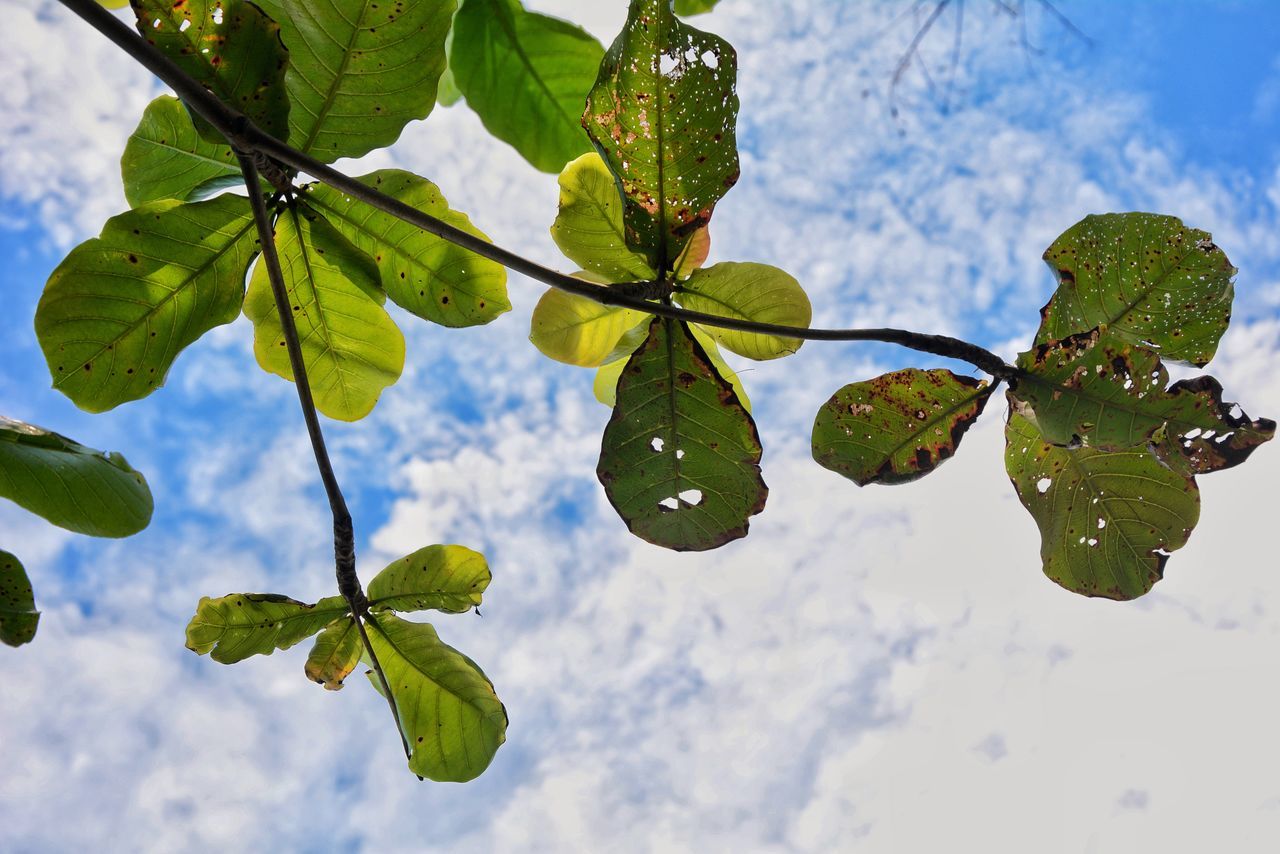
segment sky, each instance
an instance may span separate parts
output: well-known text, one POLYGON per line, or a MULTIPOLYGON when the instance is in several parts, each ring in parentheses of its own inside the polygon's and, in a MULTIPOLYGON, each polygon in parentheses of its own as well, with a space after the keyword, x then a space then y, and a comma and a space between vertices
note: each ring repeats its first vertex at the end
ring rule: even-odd
MULTIPOLYGON (((1202 521, 1151 594, 1128 604, 1074 597, 1040 573, 1037 531, 1002 469, 1003 401, 993 401, 954 459, 914 485, 858 488, 810 460, 812 414, 839 386, 897 368, 945 364, 888 345, 808 344, 789 359, 740 367, 764 443, 769 502, 746 538, 709 553, 675 554, 628 537, 593 475, 608 411, 591 398, 591 372, 547 361, 527 342, 528 318, 543 286, 511 275, 512 312, 481 329, 444 330, 394 310, 408 343, 405 373, 363 422, 324 425, 354 516, 364 578, 428 543, 461 543, 485 552, 494 573, 481 613, 432 619, 444 640, 474 658, 492 679, 511 717, 506 743, 481 779, 465 785, 419 783, 408 772, 380 697, 356 680, 334 695, 303 678, 304 646, 226 667, 183 649, 183 630, 200 596, 264 590, 310 600, 333 593, 328 517, 291 385, 256 368, 246 320, 217 329, 181 355, 160 392, 102 415, 83 414, 53 389, 30 322, 45 279, 64 254, 124 208, 117 158, 158 84, 55 2, 0 0, 8 44, 0 58, 0 280, 0 412, 122 453, 148 477, 158 508, 150 529, 123 542, 73 537, 8 504, 0 505, 0 542, 25 561, 44 615, 34 644, 0 652, 0 849, 17 852, 210 850, 528 852, 620 851, 911 852, 957 846, 993 852, 1273 851, 1280 834, 1280 692, 1269 677, 1280 649, 1280 586, 1271 539, 1280 454, 1264 446, 1244 466, 1201 479, 1202 521)), ((947 11, 921 49, 931 76, 914 64, 890 83, 916 25, 903 2, 728 0, 693 23, 727 37, 739 52, 741 180, 715 210, 711 259, 770 262, 795 274, 813 299, 815 326, 894 325, 967 337, 1010 358, 1029 344, 1054 280, 1039 256, 1056 236, 1086 214, 1137 209, 1171 214, 1209 232, 1237 267, 1235 319, 1209 369, 1254 417, 1280 413, 1280 5, 1269 2, 1057 2, 1089 41, 1076 37, 1040 4, 1020 4, 967 0, 957 70, 948 75, 956 19, 947 11)), ((567 271, 546 231, 555 215, 556 178, 532 170, 460 104, 407 127, 395 148, 343 166, 354 175, 393 165, 428 177, 498 243, 567 271)), ((529 7, 577 21, 608 44, 626 16, 622 1, 545 0, 529 7)))

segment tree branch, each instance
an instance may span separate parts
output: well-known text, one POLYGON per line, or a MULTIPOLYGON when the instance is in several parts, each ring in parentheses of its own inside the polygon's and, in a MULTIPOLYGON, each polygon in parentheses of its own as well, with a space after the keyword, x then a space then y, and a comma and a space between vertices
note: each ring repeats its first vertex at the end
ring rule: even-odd
POLYGON ((346 599, 373 669, 378 678, 391 711, 407 758, 411 756, 411 747, 401 725, 397 708, 385 674, 369 641, 364 621, 368 613, 368 601, 357 576, 352 518, 333 470, 314 403, 298 334, 274 242, 274 232, 260 184, 254 155, 237 151, 259 238, 262 260, 266 267, 288 354, 297 392, 316 462, 330 506, 333 519, 335 568, 339 592, 346 599))
POLYGON ((950 337, 890 328, 845 329, 816 329, 770 324, 691 311, 672 305, 652 302, 595 285, 552 270, 452 226, 372 188, 266 134, 238 112, 226 105, 94 0, 59 0, 168 84, 193 109, 227 137, 238 151, 265 155, 276 162, 309 175, 374 208, 540 282, 605 305, 630 308, 663 317, 736 330, 808 340, 885 342, 943 357, 965 361, 998 378, 1011 378, 1016 372, 997 355, 974 344, 950 337))

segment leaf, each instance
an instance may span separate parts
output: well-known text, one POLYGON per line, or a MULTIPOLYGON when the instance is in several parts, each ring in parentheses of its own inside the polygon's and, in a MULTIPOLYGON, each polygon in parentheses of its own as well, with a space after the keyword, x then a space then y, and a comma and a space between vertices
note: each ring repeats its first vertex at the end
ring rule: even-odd
POLYGON ((550 234, 564 255, 589 272, 601 277, 604 283, 652 280, 656 274, 643 255, 628 248, 623 226, 622 201, 616 180, 598 153, 592 152, 583 155, 567 165, 559 176, 559 208, 550 234))
POLYGON ((597 80, 588 97, 583 124, 620 183, 625 202, 624 219, 628 246, 645 254, 654 269, 669 270, 691 234, 708 222, 716 203, 738 179, 739 169, 735 132, 738 101, 735 91, 737 55, 726 41, 682 23, 672 12, 669 0, 632 0, 626 25, 605 56, 597 80))
POLYGON ((596 39, 577 26, 560 19, 526 11, 518 0, 464 0, 455 19, 450 56, 450 68, 460 91, 491 134, 513 146, 534 167, 545 172, 559 172, 567 162, 591 149, 580 120, 585 99, 595 80, 604 49, 596 39))
MULTIPOLYGON (((290 57, 280 38, 280 26, 255 4, 238 0, 132 0, 138 30, 144 39, 161 49, 181 68, 226 103, 245 114, 258 128, 279 139, 284 139, 289 126, 290 101, 282 84, 290 57)), ((192 112, 193 122, 203 140, 210 143, 223 143, 225 138, 202 118, 192 112)))
MULTIPOLYGON (((696 271, 677 289, 676 298, 682 306, 691 310, 730 318, 797 327, 809 327, 812 315, 811 305, 803 289, 795 279, 780 269, 764 264, 726 262, 696 271)), ((707 325, 702 325, 707 334, 731 351, 756 360, 774 359, 794 353, 804 342, 799 339, 745 332, 707 325)))
POLYGON ((675 0, 675 13, 682 16, 690 16, 710 12, 720 0, 675 0))
MULTIPOLYGON (((348 240, 376 260, 383 288, 394 302, 419 317, 447 326, 460 327, 487 323, 511 308, 507 295, 505 267, 419 229, 323 185, 313 184, 308 189, 308 201, 348 240)), ((401 170, 379 170, 358 180, 453 226, 488 241, 488 237, 471 223, 466 214, 452 210, 436 186, 425 179, 401 170)))
POLYGON ((126 537, 146 528, 153 514, 153 499, 145 479, 118 453, 104 453, 81 445, 58 434, 0 416, 0 495, 56 525, 81 534, 103 537, 126 537))
POLYGON ((1060 280, 1060 286, 1042 311, 1042 321, 1035 343, 1043 344, 1104 325, 1127 342, 1155 348, 1164 359, 1204 366, 1212 357, 1230 320, 1235 269, 1207 232, 1186 228, 1178 218, 1144 213, 1089 215, 1058 238, 1043 256, 1060 280))
POLYGON ((243 198, 226 196, 199 203, 155 202, 109 219, 100 236, 76 247, 51 274, 36 312, 35 329, 57 388, 83 409, 96 413, 148 395, 163 382, 177 354, 207 331, 236 318, 244 298, 244 271, 258 250, 252 215, 243 198))
POLYGON ((407 3, 396 0, 276 0, 291 60, 285 83, 291 103, 289 144, 325 162, 362 155, 395 142, 409 121, 426 118, 436 103, 438 81, 446 65, 444 42, 457 4, 452 0, 419 0, 407 3))
POLYGON ((166 199, 190 201, 206 192, 242 182, 242 175, 235 155, 229 145, 207 142, 200 136, 180 101, 170 96, 159 96, 148 105, 140 123, 127 142, 121 162, 125 195, 131 207, 138 207, 149 202, 166 199))
POLYGON ((545 355, 560 362, 586 367, 598 366, 621 356, 624 360, 629 353, 618 354, 615 349, 624 334, 645 320, 647 314, 638 310, 607 306, 584 297, 549 288, 534 308, 531 319, 530 341, 545 355))
POLYGON ((1186 474, 1207 473, 1242 463, 1256 447, 1274 436, 1275 421, 1232 416, 1232 405, 1222 401, 1222 387, 1211 377, 1204 376, 1168 385, 1169 374, 1155 352, 1131 345, 1106 330, 1097 330, 1048 343, 1020 355, 1017 365, 1022 370, 1012 394, 1034 410, 1036 423, 1047 442, 1062 445, 1078 443, 1107 451, 1151 446, 1163 462, 1186 474))
POLYGON ((693 233, 690 238, 675 265, 674 276, 679 282, 688 278, 704 264, 709 254, 711 244, 709 227, 704 226, 693 233))
POLYGON ((353 619, 348 615, 331 623, 318 635, 304 667, 307 678, 320 684, 327 690, 336 691, 342 688, 345 679, 359 663, 363 648, 358 629, 353 619))
POLYGON ((896 484, 915 480, 934 470, 954 453, 963 435, 983 411, 993 389, 986 383, 941 369, 925 370, 910 368, 844 386, 819 410, 813 427, 812 444, 813 457, 819 464, 864 486, 873 483, 896 484))
POLYGON ((200 655, 210 653, 213 660, 225 664, 236 663, 254 655, 270 655, 277 649, 284 650, 319 632, 331 623, 348 613, 347 602, 340 596, 328 597, 313 605, 297 601, 283 595, 243 593, 216 598, 202 597, 186 631, 186 647, 200 655))
MULTIPOLYGON (((384 388, 397 381, 404 364, 404 338, 381 304, 383 298, 373 260, 351 244, 325 220, 303 206, 291 206, 276 222, 276 246, 316 407, 328 417, 346 421, 360 420, 372 410, 384 388)), ((292 381, 293 374, 265 263, 258 263, 252 275, 243 311, 255 326, 254 352, 262 369, 292 381)))
POLYGON ((440 641, 433 626, 404 621, 389 613, 369 617, 368 632, 371 644, 390 685, 401 725, 412 749, 408 767, 416 774, 436 781, 463 782, 473 779, 485 770, 505 738, 507 715, 488 678, 472 660, 440 641))
POLYGON ((492 577, 484 555, 459 545, 430 545, 393 562, 371 580, 367 591, 371 609, 403 612, 432 609, 450 613, 463 613, 481 604, 482 596, 492 577))
POLYGON ((1088 448, 1069 449, 1045 442, 1032 422, 1012 410, 1006 429, 1006 467, 1019 498, 1035 520, 1042 536, 1041 555, 1046 575, 1061 586, 1083 595, 1125 600, 1144 595, 1162 576, 1169 553, 1183 546, 1199 518, 1199 494, 1194 479, 1171 470, 1142 448, 1112 453, 1088 448))
POLYGON ((634 534, 654 544, 678 550, 702 550, 714 548, 746 535, 749 517, 762 510, 768 492, 760 473, 761 444, 754 423, 727 381, 717 374, 707 355, 682 322, 655 317, 644 344, 629 358, 616 388, 617 404, 605 430, 597 473, 611 503, 634 534))
POLYGON ((31 585, 25 570, 18 558, 6 551, 0 549, 0 642, 12 647, 17 647, 32 641, 37 631, 40 614, 36 609, 31 585))
MULTIPOLYGON (((650 323, 646 322, 633 328, 625 334, 606 361, 597 371, 593 386, 594 395, 599 402, 612 409, 616 403, 616 390, 619 378, 631 355, 645 340, 650 323)), ((703 349, 719 375, 730 383, 741 405, 747 412, 751 413, 751 402, 738 374, 727 364, 714 341, 698 325, 692 325, 688 328, 703 349)))

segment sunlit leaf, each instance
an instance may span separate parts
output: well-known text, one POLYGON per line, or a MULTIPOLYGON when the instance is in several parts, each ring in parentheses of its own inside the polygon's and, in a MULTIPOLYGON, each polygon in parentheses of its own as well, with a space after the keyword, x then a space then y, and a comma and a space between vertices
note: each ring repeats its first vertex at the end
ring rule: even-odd
MULTIPOLYGON (((181 68, 229 105, 240 111, 265 132, 284 140, 290 120, 290 100, 282 84, 290 56, 280 39, 280 26, 255 4, 241 0, 132 0, 138 31, 146 40, 160 48, 181 68)), ((225 139, 201 117, 191 114, 201 137, 211 143, 222 143, 225 139)))
POLYGON ((1019 356, 1018 366, 1025 371, 1011 393, 1034 409, 1037 426, 1046 440, 1058 445, 1079 444, 1105 450, 1152 447, 1165 463, 1187 474, 1210 472, 1242 463, 1258 445, 1272 438, 1276 429, 1274 421, 1232 415, 1233 404, 1223 402, 1221 386, 1210 376, 1184 380, 1169 386, 1168 372, 1155 352, 1130 344, 1104 330, 1097 330, 1042 345, 1019 356))
POLYGON ((630 309, 606 306, 586 298, 555 289, 548 289, 534 308, 531 319, 530 341, 546 356, 568 364, 589 367, 594 367, 630 354, 615 352, 619 341, 627 331, 637 326, 647 317, 646 313, 630 309))
POLYGON ((430 545, 393 562, 370 581, 368 591, 371 609, 405 612, 431 609, 451 613, 462 613, 481 604, 482 595, 492 578, 484 555, 460 545, 430 545))
MULTIPOLYGON (((359 420, 371 411, 384 388, 396 382, 404 366, 404 338, 381 304, 384 298, 373 261, 348 241, 318 214, 299 205, 288 208, 276 222, 276 246, 303 354, 303 358, 317 409, 331 418, 347 421, 359 420)), ((293 380, 293 374, 265 263, 259 263, 254 269, 243 310, 255 327, 254 349, 259 363, 268 372, 293 380)))
POLYGON ((235 154, 226 143, 211 143, 201 137, 180 101, 170 96, 159 96, 148 106, 139 125, 127 142, 121 162, 125 196, 132 207, 163 199, 190 201, 211 191, 243 183, 235 154))
POLYGON ((720 0, 675 0, 674 8, 676 13, 682 16, 690 16, 710 12, 720 0))
MULTIPOLYGON (((726 262, 695 271, 676 291, 676 298, 681 305, 691 310, 735 319, 808 328, 812 315, 811 305, 803 289, 793 277, 778 268, 763 264, 726 262)), ((702 329, 727 349, 745 357, 760 360, 774 359, 794 353, 804 343, 799 339, 747 332, 706 325, 702 329)))
POLYGON ((626 25, 605 56, 597 82, 590 92, 583 121, 595 144, 619 179, 625 200, 624 219, 628 246, 646 254, 651 266, 664 271, 671 268, 691 233, 707 224, 716 203, 738 179, 739 168, 735 131, 738 101, 735 91, 737 55, 726 41, 682 23, 671 10, 670 0, 632 0, 626 25))
POLYGON ((1032 422, 1012 411, 1006 430, 1006 468, 1021 501, 1034 518, 1042 536, 1041 555, 1044 571, 1056 583, 1079 594, 1129 600, 1147 592, 1162 576, 1169 553, 1184 545, 1199 516, 1199 494, 1194 479, 1171 470, 1143 448, 1111 453, 1088 448, 1070 449, 1045 442, 1032 422))
POLYGON ((711 244, 709 227, 704 226, 693 233, 690 237, 677 261, 674 271, 675 278, 680 281, 687 279, 705 263, 709 254, 711 244))
POLYGON ((412 750, 409 767, 416 774, 437 781, 464 782, 482 774, 505 739, 507 714, 487 677, 473 661, 442 642, 431 625, 407 622, 387 612, 368 619, 369 640, 388 680, 403 729, 412 750))
POLYGON ((76 247, 51 274, 37 309, 35 328, 53 378, 53 385, 82 408, 97 413, 148 395, 161 384, 178 353, 208 330, 236 319, 243 301, 245 269, 257 251, 256 234, 250 210, 242 197, 226 196, 190 205, 169 201, 152 203, 109 219, 100 236, 76 247))
POLYGON ((1163 359, 1205 365, 1212 357, 1230 319, 1235 269, 1207 232, 1188 228, 1177 218, 1144 213, 1090 215, 1059 237, 1043 256, 1060 280, 1059 288, 1043 310, 1037 345, 1107 325, 1112 333, 1131 343, 1155 348, 1163 359))
MULTIPOLYGON (((24 567, 16 557, 7 551, 0 550, 0 642, 13 648, 31 642, 36 633, 40 615, 35 606, 33 591, 24 567)), ((0 478, 4 472, 0 470, 0 478)))
POLYGON ((360 155, 395 142, 408 122, 427 117, 436 102, 438 81, 446 66, 444 43, 457 4, 453 0, 273 0, 264 4, 280 22, 291 57, 286 82, 291 103, 289 144, 325 162, 360 155))
POLYGON ((988 384, 941 369, 925 370, 910 368, 844 386, 819 410, 813 427, 812 448, 815 461, 863 486, 873 483, 905 483, 926 475, 954 454, 963 435, 982 412, 993 389, 988 384))
POLYGON ((597 473, 611 503, 634 534, 654 544, 678 550, 709 550, 746 534, 749 517, 763 510, 767 490, 760 473, 761 447, 755 425, 728 382, 717 374, 707 355, 682 322, 655 317, 646 340, 628 361, 617 384, 614 413, 605 430, 597 473))
POLYGON ((512 145, 532 166, 546 172, 558 172, 567 162, 590 149, 590 142, 583 130, 581 116, 586 96, 595 80, 604 49, 596 39, 577 26, 559 19, 526 11, 518 0, 464 0, 455 18, 449 64, 458 88, 492 135, 512 145))
POLYGON ((599 154, 592 152, 583 155, 567 165, 559 176, 559 205, 556 218, 551 228, 552 238, 563 253, 585 270, 601 277, 605 283, 651 280, 656 275, 642 254, 628 248, 623 226, 622 201, 616 181, 599 154))
MULTIPOLYGON (((616 403, 616 391, 619 378, 631 355, 647 338, 649 325, 647 321, 629 330, 620 340, 606 361, 597 371, 593 385, 594 395, 599 402, 612 409, 616 403)), ((689 325, 689 329, 706 354, 719 376, 730 383, 741 405, 749 414, 752 410, 751 402, 738 374, 726 363, 717 345, 698 325, 689 325)))
POLYGON ((359 663, 363 650, 358 628, 353 618, 347 616, 331 623, 318 635, 304 667, 307 678, 320 684, 327 690, 336 691, 342 689, 345 679, 359 663))
POLYGON ((210 654, 212 659, 220 663, 231 664, 255 655, 269 655, 278 649, 286 649, 315 634, 348 612, 347 602, 339 596, 325 598, 313 605, 297 601, 283 595, 243 593, 216 598, 202 597, 186 631, 186 647, 199 654, 210 654))
POLYGON ((136 533, 148 526, 153 510, 153 500, 145 479, 118 453, 104 453, 81 445, 58 434, 0 416, 0 497, 7 498, 56 525, 81 534, 104 537, 125 537, 136 533))
MULTIPOLYGON (((506 268, 323 185, 312 185, 308 191, 309 202, 344 236, 376 261, 384 290, 394 302, 419 317, 453 328, 487 323, 510 308, 506 288, 506 268)), ((487 240, 487 236, 474 226, 465 214, 451 209, 436 186, 425 179, 401 170, 379 170, 357 180, 464 231, 487 240)))

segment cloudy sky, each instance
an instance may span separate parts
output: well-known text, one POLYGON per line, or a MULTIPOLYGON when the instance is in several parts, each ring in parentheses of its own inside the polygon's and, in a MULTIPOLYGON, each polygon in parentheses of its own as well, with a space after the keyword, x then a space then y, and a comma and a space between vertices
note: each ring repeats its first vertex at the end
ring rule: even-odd
MULTIPOLYGON (((0 0, 7 42, 0 64, 0 245, 6 310, 0 313, 0 412, 121 452, 148 476, 158 504, 151 529, 121 543, 69 536, 9 505, 0 506, 0 542, 27 563, 44 616, 34 644, 0 652, 0 848, 13 852, 198 850, 918 852, 945 846, 996 852, 1271 851, 1280 835, 1280 697, 1272 678, 1280 651, 1280 586, 1271 538, 1280 454, 1266 446, 1243 467, 1202 479, 1203 521, 1150 596, 1128 604, 1072 597, 1039 572, 1037 533, 1002 471, 1002 402, 994 402, 953 461, 915 485, 859 489, 808 459, 811 416, 840 385, 891 369, 938 364, 889 346, 811 344, 786 361, 742 366, 764 442, 769 504, 746 538, 709 554, 677 555, 629 538, 593 477, 606 410, 591 399, 591 373, 547 361, 525 339, 541 285, 511 277, 512 312, 484 329, 444 330, 396 313, 409 344, 405 374, 362 423, 325 424, 356 519, 363 576, 430 542, 461 543, 486 552, 494 573, 482 615, 439 616, 440 635, 485 667, 511 715, 507 742, 481 780, 461 786, 418 783, 407 771, 380 697, 356 680, 336 696, 303 679, 304 647, 227 668, 183 650, 183 628, 200 596, 261 589, 309 599, 333 593, 328 519, 290 385, 257 369, 245 320, 217 330, 182 355, 161 392, 103 415, 82 414, 50 386, 30 322, 45 279, 64 253, 125 207, 117 166, 122 146, 159 84, 54 2, 0 0)), ((1280 5, 1257 2, 1057 3, 1093 41, 1081 41, 1038 4, 967 0, 959 66, 946 74, 956 20, 949 10, 923 48, 930 78, 915 65, 889 84, 916 24, 903 2, 728 0, 696 24, 726 36, 740 52, 742 180, 716 210, 711 259, 773 262, 806 285, 820 326, 893 325, 966 336, 1010 357, 1029 342, 1053 281, 1039 256, 1055 236, 1088 213, 1141 209, 1172 214, 1212 233, 1239 271, 1235 320, 1211 369, 1254 416, 1280 411, 1280 5)), ((401 166, 429 177, 499 243, 566 270, 546 232, 555 214, 555 178, 532 170, 460 105, 409 127, 397 146, 349 169, 401 166)), ((607 44, 626 15, 623 0, 546 0, 529 6, 580 22, 607 44)))

